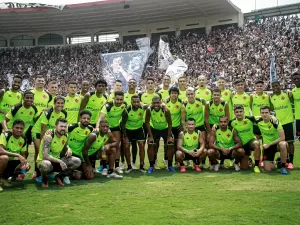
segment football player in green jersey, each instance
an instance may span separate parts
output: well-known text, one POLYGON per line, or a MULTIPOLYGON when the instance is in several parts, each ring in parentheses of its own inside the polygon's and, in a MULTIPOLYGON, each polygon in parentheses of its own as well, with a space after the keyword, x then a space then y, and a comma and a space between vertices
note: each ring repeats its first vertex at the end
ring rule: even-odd
POLYGON ((148 77, 146 81, 146 92, 142 93, 139 94, 141 102, 146 105, 150 105, 152 102, 152 98, 156 96, 159 96, 160 98, 160 94, 156 93, 155 92, 154 87, 155 89, 155 82, 153 78, 149 77, 148 77))
POLYGON ((169 75, 166 75, 163 77, 162 86, 163 84, 162 88, 159 88, 155 91, 161 95, 163 101, 167 99, 166 98, 170 97, 169 96, 169 89, 171 81, 171 79, 169 75))
POLYGON ((82 164, 79 158, 72 156, 72 152, 67 143, 68 139, 67 130, 67 120, 63 118, 56 119, 56 125, 54 130, 48 130, 42 140, 40 150, 37 158, 37 162, 39 170, 41 174, 42 180, 42 187, 47 188, 48 186, 48 179, 47 175, 54 172, 58 172, 59 173, 55 176, 55 180, 60 186, 64 186, 64 184, 70 184, 69 175, 82 164))
POLYGON ((290 98, 294 104, 295 110, 296 128, 296 134, 299 138, 300 134, 300 72, 296 72, 292 74, 292 80, 296 87, 294 88, 290 94, 289 93, 290 98))
POLYGON ((136 145, 137 142, 139 147, 140 165, 140 171, 142 172, 146 172, 144 167, 145 151, 145 135, 143 127, 144 116, 146 108, 148 107, 147 105, 141 106, 139 98, 136 94, 131 97, 132 100, 130 105, 126 108, 127 113, 123 113, 122 117, 122 121, 127 123, 125 125, 126 129, 123 132, 123 139, 125 147, 125 152, 126 160, 128 167, 126 171, 126 174, 130 172, 134 169, 131 165, 130 156, 130 143, 132 146, 132 153, 136 158, 136 154, 135 156, 133 150, 133 145, 136 145))
POLYGON ((183 100, 181 101, 186 101, 187 99, 186 91, 187 87, 187 78, 184 76, 182 76, 178 78, 179 95, 179 99, 183 100))
POLYGON ((65 102, 64 109, 67 113, 67 118, 68 124, 72 124, 77 122, 78 120, 78 115, 80 112, 79 113, 82 98, 78 95, 76 95, 77 89, 77 82, 75 81, 70 81, 68 84, 68 94, 65 98, 65 102))
MULTIPOLYGON (((107 86, 107 82, 103 79, 101 79, 95 82, 95 92, 87 92, 83 99, 80 106, 80 111, 84 109, 89 110, 92 114, 92 115, 90 123, 93 127, 96 127, 96 124, 99 118, 101 109, 102 109, 103 105, 105 105, 107 101, 107 97, 104 94, 107 86)), ((78 121, 80 116, 78 113, 78 121)))
MULTIPOLYGON (((125 102, 124 104, 124 93, 122 92, 115 92, 115 97, 113 102, 110 102, 103 106, 99 119, 96 125, 96 130, 99 131, 100 121, 103 120, 107 119, 109 123, 109 127, 112 133, 116 139, 118 144, 117 143, 116 150, 116 161, 115 163, 116 171, 121 174, 123 173, 122 167, 121 169, 119 165, 120 158, 120 154, 121 135, 121 130, 125 130, 125 122, 127 121, 122 121, 122 117, 123 113, 126 113, 126 108, 127 106, 125 102)), ((105 167, 105 162, 103 162, 104 164, 104 169, 105 167)))
POLYGON ((207 151, 205 148, 205 142, 203 138, 202 133, 201 131, 195 129, 196 122, 193 118, 189 118, 187 121, 187 130, 185 131, 180 132, 178 139, 177 145, 176 158, 177 160, 180 164, 180 172, 186 172, 186 168, 184 165, 183 161, 186 160, 192 160, 194 164, 193 167, 195 168, 196 172, 201 172, 201 170, 199 166, 201 161, 206 158, 207 151))
POLYGON ((50 80, 48 83, 48 90, 47 90, 51 95, 52 96, 52 100, 48 103, 48 107, 53 107, 54 105, 54 98, 57 96, 58 92, 58 82, 55 80, 50 80))
MULTIPOLYGON (((132 96, 137 95, 138 95, 138 93, 136 89, 137 85, 137 84, 136 80, 132 78, 128 82, 128 92, 124 94, 124 100, 127 104, 129 107, 132 103, 132 96)), ((136 164, 135 166, 136 161, 137 151, 137 144, 136 140, 132 140, 131 144, 132 158, 132 169, 136 169, 136 164)))
POLYGON ((210 136, 209 143, 210 148, 207 153, 211 163, 210 169, 213 170, 218 171, 220 166, 219 165, 217 159, 220 159, 220 163, 225 169, 224 162, 225 159, 231 159, 229 160, 235 159, 234 166, 235 170, 238 171, 240 170, 239 164, 242 158, 244 157, 245 153, 242 147, 242 143, 238 135, 236 130, 229 128, 228 125, 229 121, 227 116, 223 116, 219 118, 219 124, 216 129, 213 129, 210 136))
POLYGON ((176 172, 172 165, 173 152, 174 142, 172 135, 172 123, 171 116, 169 110, 163 110, 162 105, 161 98, 156 96, 157 97, 153 97, 151 106, 146 110, 145 122, 148 133, 148 155, 150 166, 147 172, 149 174, 154 172, 155 156, 157 152, 156 150, 159 143, 160 138, 163 138, 164 142, 168 149, 167 151, 168 159, 168 170, 171 172, 176 172))
POLYGON ((235 129, 237 132, 242 142, 244 151, 245 151, 245 155, 241 161, 240 163, 240 167, 243 171, 244 170, 248 169, 248 163, 250 154, 251 156, 251 151, 254 151, 254 157, 255 161, 254 172, 256 173, 260 173, 259 165, 261 152, 260 148, 260 144, 258 140, 256 140, 253 130, 253 126, 255 122, 255 118, 253 117, 249 117, 244 115, 244 109, 243 105, 235 105, 234 108, 234 113, 236 118, 230 121, 229 123, 229 127, 235 129))
POLYGON ((34 104, 38 110, 38 114, 41 115, 42 112, 46 109, 49 102, 51 102, 52 98, 52 97, 49 93, 44 90, 45 82, 45 78, 41 75, 37 75, 35 81, 35 88, 32 90, 31 90, 34 94, 35 95, 34 100, 34 104))
MULTIPOLYGON (((270 98, 268 94, 266 94, 263 92, 264 88, 264 82, 261 80, 257 80, 255 83, 255 93, 251 94, 250 97, 250 103, 252 114, 254 117, 260 116, 260 108, 263 106, 269 106, 270 108, 270 98)), ((254 134, 256 135, 257 139, 260 139, 261 133, 257 125, 255 123, 254 128, 254 134)))
POLYGON ((276 116, 276 117, 280 122, 283 128, 285 135, 285 140, 288 144, 288 161, 287 165, 286 165, 289 170, 293 170, 294 148, 294 119, 291 100, 290 99, 288 95, 289 94, 282 91, 281 90, 280 81, 276 80, 272 82, 273 95, 271 97, 271 109, 275 110, 276 116))
POLYGON ((11 131, 7 131, 2 133, 0 137, 0 191, 2 190, 1 185, 6 186, 10 186, 10 184, 5 180, 10 177, 14 178, 23 179, 26 173, 30 168, 30 166, 25 159, 26 155, 26 138, 23 134, 25 123, 21 120, 15 120, 11 131))
POLYGON ((84 159, 84 161, 81 166, 83 171, 84 177, 89 180, 94 178, 94 174, 95 162, 98 158, 107 158, 109 165, 109 169, 107 174, 106 168, 103 169, 102 174, 107 176, 109 178, 123 178, 123 176, 119 175, 114 172, 114 167, 116 155, 116 146, 119 144, 109 129, 109 124, 107 120, 99 120, 99 130, 98 134, 94 133, 89 134, 88 138, 82 150, 82 154, 84 159))
POLYGON ((80 90, 79 95, 81 98, 85 98, 83 97, 89 92, 90 88, 90 82, 86 80, 83 80, 82 83, 81 88, 81 92, 80 90))
MULTIPOLYGON (((20 75, 16 75, 13 77, 12 86, 13 87, 6 89, 2 89, 0 92, 0 124, 5 118, 5 116, 10 109, 15 105, 21 103, 22 99, 22 95, 20 91, 20 89, 22 82, 22 78, 20 75)), ((0 134, 2 130, 2 126, 0 126, 0 134)))
POLYGON ((269 106, 262 106, 260 112, 261 110, 261 118, 256 122, 261 132, 263 141, 263 151, 264 171, 271 172, 274 165, 273 163, 276 152, 280 151, 281 167, 281 173, 285 175, 288 174, 285 167, 287 156, 287 144, 285 141, 285 135, 282 126, 279 121, 273 122, 270 116, 270 110, 269 106))
POLYGON ((28 91, 25 91, 23 95, 23 100, 24 98, 23 104, 21 103, 14 106, 6 115, 6 117, 4 121, 3 119, 2 126, 5 132, 12 128, 12 125, 14 121, 19 119, 23 120, 25 124, 24 131, 24 135, 26 136, 27 142, 27 149, 26 156, 28 156, 28 147, 31 143, 32 142, 31 131, 32 126, 36 121, 38 118, 38 113, 37 109, 33 104, 34 99, 34 95, 31 91, 27 90, 28 91))
POLYGON ((232 96, 232 91, 228 89, 225 88, 225 78, 223 77, 219 77, 217 81, 217 87, 220 91, 221 89, 221 95, 222 101, 223 99, 226 103, 227 102, 229 109, 230 117, 229 119, 233 118, 233 111, 231 98, 232 96))
POLYGON ((115 80, 114 87, 113 91, 110 93, 108 100, 108 102, 112 102, 114 100, 115 96, 115 92, 122 92, 123 90, 123 84, 121 80, 115 80))
POLYGON ((206 101, 210 101, 212 97, 212 93, 211 92, 207 87, 207 80, 205 75, 200 75, 198 78, 198 89, 197 89, 195 94, 196 96, 196 98, 204 99, 206 101))
POLYGON ((240 79, 236 79, 234 83, 236 91, 232 94, 232 98, 231 98, 233 106, 233 109, 235 105, 243 105, 244 109, 245 116, 250 116, 250 96, 246 93, 245 92, 245 84, 244 80, 240 79))
POLYGON ((80 119, 78 123, 69 124, 68 129, 68 145, 72 151, 72 155, 81 159, 83 159, 82 153, 82 149, 89 135, 93 130, 93 127, 88 124, 90 124, 91 112, 86 110, 82 110, 80 113, 80 119))

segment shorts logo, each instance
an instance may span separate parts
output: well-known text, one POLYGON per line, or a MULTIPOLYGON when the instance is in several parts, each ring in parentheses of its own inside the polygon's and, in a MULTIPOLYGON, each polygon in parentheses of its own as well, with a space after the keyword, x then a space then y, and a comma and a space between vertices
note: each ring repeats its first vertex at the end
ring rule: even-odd
POLYGON ((193 136, 193 140, 196 140, 198 138, 195 136, 193 136))

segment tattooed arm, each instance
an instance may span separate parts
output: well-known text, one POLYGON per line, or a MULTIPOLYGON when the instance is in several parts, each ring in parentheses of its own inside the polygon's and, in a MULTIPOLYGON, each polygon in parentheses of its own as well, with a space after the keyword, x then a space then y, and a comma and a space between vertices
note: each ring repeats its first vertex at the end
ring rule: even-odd
POLYGON ((49 154, 50 152, 50 148, 52 141, 52 140, 51 136, 47 135, 44 136, 43 151, 43 160, 49 160, 50 162, 57 163, 61 163, 61 160, 59 159, 57 159, 53 157, 49 154))

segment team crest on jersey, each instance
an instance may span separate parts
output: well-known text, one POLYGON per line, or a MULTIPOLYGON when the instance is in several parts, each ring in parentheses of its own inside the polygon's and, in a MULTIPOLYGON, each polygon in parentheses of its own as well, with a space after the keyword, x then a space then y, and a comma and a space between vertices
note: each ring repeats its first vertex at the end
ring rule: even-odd
POLYGON ((193 140, 196 140, 198 138, 195 136, 193 136, 193 140))
POLYGON ((162 113, 161 115, 160 113, 160 117, 163 117, 162 113))
POLYGON ((78 103, 78 99, 76 97, 75 102, 78 103))
POLYGON ((138 116, 142 116, 142 115, 141 111, 138 115, 138 116))
POLYGON ((242 98, 245 100, 248 98, 245 96, 242 98))
POLYGON ((20 99, 20 96, 17 96, 17 99, 20 99))
POLYGON ((63 146, 65 143, 65 141, 63 139, 62 142, 63 146))
POLYGON ((207 95, 209 95, 209 92, 207 91, 204 93, 207 95))
POLYGON ((262 96, 263 101, 265 98, 265 96, 262 96))
POLYGON ((106 138, 105 137, 103 141, 106 142, 106 138))
POLYGON ((121 109, 124 109, 124 106, 122 106, 121 109))
POLYGON ((223 112, 223 109, 221 108, 220 107, 219 112, 223 112))
POLYGON ((32 111, 28 114, 32 115, 34 113, 32 111))
POLYGON ((86 130, 85 135, 88 135, 88 131, 87 132, 86 130))
POLYGON ((285 100, 285 98, 286 97, 282 96, 281 100, 285 100))
POLYGON ((46 99, 46 95, 41 96, 45 99, 46 99))
POLYGON ((270 124, 268 128, 271 129, 272 127, 270 124))
POLYGON ((227 134, 227 137, 230 138, 230 134, 227 134))
POLYGON ((176 105, 176 109, 180 108, 179 107, 179 105, 176 105))
POLYGON ((247 123, 247 121, 243 121, 245 122, 242 124, 246 125, 247 123))
POLYGON ((225 92, 224 95, 227 96, 228 96, 228 92, 225 92))
POLYGON ((21 142, 20 141, 19 146, 22 147, 23 143, 21 142))
POLYGON ((198 104, 196 104, 196 106, 198 109, 200 105, 198 104))

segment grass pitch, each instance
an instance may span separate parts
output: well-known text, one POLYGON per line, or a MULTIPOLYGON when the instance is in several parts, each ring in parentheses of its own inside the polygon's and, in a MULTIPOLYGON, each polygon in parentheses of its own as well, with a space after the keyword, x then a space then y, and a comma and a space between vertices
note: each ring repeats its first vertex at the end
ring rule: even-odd
MULTIPOLYGON (((190 168, 186 174, 171 173, 163 169, 157 170, 151 175, 142 174, 137 171, 125 176, 123 180, 108 179, 98 174, 93 181, 73 181, 71 185, 61 188, 53 182, 49 182, 49 189, 41 189, 31 178, 32 170, 22 182, 13 182, 13 187, 7 188, 0 194, 0 225, 66 224, 101 224, 108 225, 112 224, 147 225, 217 224, 227 225, 238 224, 264 224, 280 225, 284 224, 295 225, 300 224, 300 151, 295 152, 295 170, 285 177, 278 172, 255 174, 251 170, 243 172, 235 172, 231 170, 222 170, 218 172, 211 172, 206 170, 198 174, 190 168)), ((32 149, 28 161, 32 163, 33 155, 32 149)), ((162 168, 162 147, 159 156, 162 168)), ((296 150, 300 147, 297 141, 296 150)))

